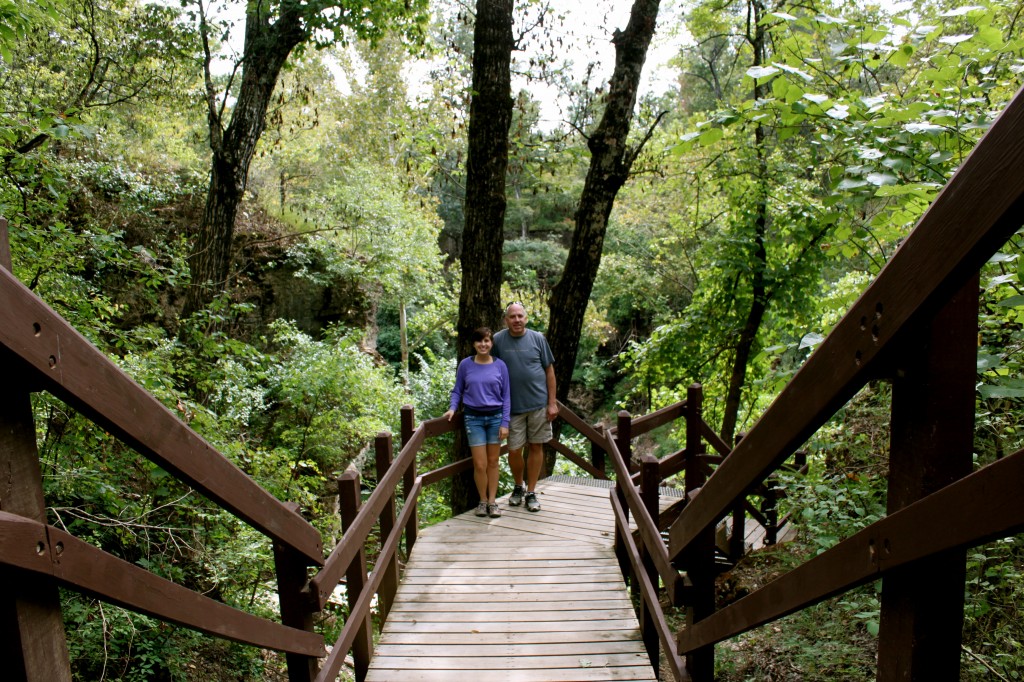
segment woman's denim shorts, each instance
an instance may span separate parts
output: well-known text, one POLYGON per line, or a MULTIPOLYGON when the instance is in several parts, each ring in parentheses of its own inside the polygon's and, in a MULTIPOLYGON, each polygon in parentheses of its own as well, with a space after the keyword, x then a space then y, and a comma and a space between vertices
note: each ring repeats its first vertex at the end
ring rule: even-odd
POLYGON ((500 412, 486 416, 464 413, 463 417, 469 446, 474 447, 483 446, 489 444, 500 444, 499 432, 502 422, 502 416, 500 412))

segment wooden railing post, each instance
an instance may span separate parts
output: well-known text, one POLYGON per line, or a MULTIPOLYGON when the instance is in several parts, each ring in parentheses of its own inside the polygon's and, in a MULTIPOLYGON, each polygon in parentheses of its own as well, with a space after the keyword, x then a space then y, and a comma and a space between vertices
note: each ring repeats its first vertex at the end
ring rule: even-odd
POLYGON ((764 483, 765 489, 761 507, 761 511, 765 519, 765 536, 764 545, 769 546, 777 544, 778 538, 778 493, 774 477, 769 477, 764 483))
MULTIPOLYGON (((381 617, 382 622, 386 621, 388 615, 393 605, 399 582, 398 559, 394 554, 386 566, 374 568, 383 571, 383 575, 379 590, 381 617)), ((375 440, 375 459, 377 482, 381 481, 392 464, 393 456, 393 442, 391 434, 383 432, 378 434, 375 440)), ((396 498, 392 493, 379 517, 380 542, 382 546, 395 530, 396 518, 396 498)))
MULTIPOLYGON (((901 345, 893 380, 890 462, 887 511, 891 514, 969 474, 972 470, 978 321, 978 276, 973 276, 931 320, 927 320, 901 345)), ((959 679, 966 568, 966 551, 957 550, 913 563, 889 573, 883 580, 878 659, 878 680, 954 681, 959 679)), ((878 308, 875 320, 864 320, 866 326, 882 324, 883 309, 878 308)), ((879 553, 901 549, 889 547, 885 537, 879 553)), ((948 511, 954 517, 956 508, 948 511)))
POLYGON ((632 456, 632 418, 629 412, 624 410, 619 412, 617 416, 616 433, 616 443, 628 470, 632 473, 637 472, 637 466, 633 463, 632 456))
MULTIPOLYGON (((57 584, 51 577, 10 569, 0 571, 0 577, 7 587, 0 596, 0 651, 5 669, 5 679, 41 682, 71 680, 71 674, 57 584)), ((0 510, 42 522, 46 520, 45 507, 28 380, 18 369, 20 361, 0 350, 0 366, 4 367, 5 378, 0 397, 0 510)), ((0 217, 0 266, 10 271, 12 267, 6 220, 0 217)), ((50 553, 54 548, 42 547, 38 551, 50 553)))
MULTIPOLYGON (((729 539, 729 558, 734 564, 739 562, 744 555, 746 550, 745 536, 746 508, 746 497, 741 497, 737 502, 732 515, 732 533, 729 539)), ((739 443, 742 439, 744 434, 740 433, 735 436, 734 445, 739 443)))
MULTIPOLYGON (((310 563, 306 557, 278 542, 273 542, 273 550, 278 590, 278 597, 282 624, 310 632, 314 631, 313 613, 315 609, 305 592, 308 582, 307 568, 310 563)), ((289 682, 311 682, 318 674, 318 660, 313 657, 290 653, 286 653, 286 660, 289 682)), ((286 504, 293 512, 298 513, 299 507, 295 502, 286 504)))
MULTIPOLYGON (((418 519, 414 501, 410 502, 409 497, 417 475, 417 465, 416 458, 413 458, 403 474, 403 493, 405 504, 413 504, 413 508, 407 525, 405 529, 406 551, 407 556, 411 553, 416 540, 418 531, 418 519)), ((415 414, 413 406, 407 404, 401 408, 400 429, 400 434, 402 449, 411 439, 415 430, 415 414)))
MULTIPOLYGON (((687 623, 691 625, 713 614, 715 607, 715 530, 713 524, 695 539, 685 556, 685 568, 693 586, 687 610, 687 623)), ((703 393, 701 384, 694 383, 687 390, 685 490, 687 494, 704 486, 706 476, 700 462, 700 457, 706 450, 701 434, 703 393)), ((694 682, 712 682, 714 678, 714 646, 709 644, 687 655, 687 667, 694 682)))
MULTIPOLYGON (((659 515, 659 498, 660 476, 658 460, 650 455, 644 455, 641 463, 640 492, 645 509, 657 523, 659 515)), ((658 671, 660 667, 660 640, 655 619, 648 604, 641 596, 640 603, 641 614, 640 623, 644 644, 654 670, 658 671)), ((658 589, 660 577, 649 550, 641 539, 640 554, 641 562, 646 573, 652 584, 658 589)))
MULTIPOLYGON (((631 471, 631 417, 629 413, 621 410, 618 414, 615 439, 618 449, 627 469, 631 471)), ((631 570, 631 565, 624 540, 617 527, 614 542, 614 550, 619 563, 620 571, 625 579, 631 583, 636 582, 630 580, 631 570)), ((615 493, 623 510, 626 521, 628 522, 630 512, 623 486, 633 484, 629 479, 621 480, 616 476, 615 493)))
MULTIPOLYGON (((606 472, 606 452, 598 443, 591 441, 591 462, 596 469, 602 472, 606 472)), ((604 425, 602 424, 595 425, 595 430, 602 435, 604 434, 604 425)))
MULTIPOLYGON (((347 531, 355 521, 361 502, 360 479, 358 472, 349 468, 339 478, 339 498, 343 532, 347 531)), ((362 682, 366 677, 372 655, 373 645, 373 635, 372 622, 368 611, 364 620, 360 626, 352 646, 355 676, 356 682, 362 682)), ((365 548, 361 547, 356 557, 350 565, 346 573, 347 599, 351 615, 367 582, 367 565, 365 548)))

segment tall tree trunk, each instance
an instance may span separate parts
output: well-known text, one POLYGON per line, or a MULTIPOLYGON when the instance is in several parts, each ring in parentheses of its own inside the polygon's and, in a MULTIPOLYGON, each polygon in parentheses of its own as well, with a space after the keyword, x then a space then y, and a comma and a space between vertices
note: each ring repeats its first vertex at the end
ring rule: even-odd
MULTIPOLYGON (((731 445, 734 439, 746 378, 747 367, 757 341, 758 332, 768 308, 770 295, 767 281, 768 261, 766 249, 766 238, 768 221, 767 156, 767 129, 759 122, 754 129, 754 151, 757 163, 756 169, 757 197, 752 213, 754 247, 750 264, 751 280, 751 305, 735 348, 720 433, 723 440, 731 445)), ((767 47, 765 30, 760 20, 765 8, 758 2, 751 2, 749 8, 751 15, 750 27, 754 34, 747 34, 753 50, 753 67, 764 64, 767 47)), ((754 101, 766 96, 766 86, 755 82, 754 101)))
POLYGON ((502 275, 503 227, 507 203, 505 189, 509 146, 508 139, 513 105, 510 70, 513 45, 512 22, 513 0, 478 0, 476 8, 471 106, 468 133, 467 178, 461 260, 462 276, 458 325, 458 357, 464 357, 472 352, 471 332, 480 325, 496 327, 501 319, 500 291, 502 275))
POLYGON ((748 365, 762 321, 767 310, 769 294, 767 290, 766 273, 768 267, 765 240, 767 221, 767 198, 762 195, 756 208, 754 246, 754 255, 751 264, 752 274, 752 292, 751 305, 735 349, 726 398, 720 436, 727 443, 733 443, 748 365))
MULTIPOLYGON (((459 306, 457 352, 459 359, 472 353, 471 333, 475 328, 484 325, 497 329, 502 317, 500 295, 502 276, 503 229, 506 207, 505 187, 509 146, 508 139, 513 107, 510 70, 513 45, 512 22, 513 0, 478 0, 476 6, 471 107, 469 120, 465 216, 461 255, 462 279, 459 306)), ((453 480, 451 503, 453 511, 461 513, 476 501, 476 491, 471 474, 453 480)), ((454 455, 457 459, 469 454, 459 430, 454 455)))
POLYGON ((189 258, 192 283, 187 292, 182 316, 187 317, 207 304, 225 288, 230 270, 231 247, 236 214, 246 188, 249 165, 265 126, 266 114, 280 72, 294 47, 308 37, 297 6, 284 5, 277 19, 268 13, 265 1, 249 3, 246 18, 243 67, 240 87, 229 125, 225 128, 207 64, 207 94, 210 143, 213 158, 206 207, 189 258))
POLYGON ((585 312, 599 268, 608 221, 617 193, 627 179, 633 163, 643 144, 631 150, 626 145, 642 70, 655 29, 659 7, 659 0, 634 0, 628 25, 624 31, 616 31, 612 39, 616 49, 616 65, 610 82, 605 111, 596 129, 588 140, 591 162, 575 216, 575 230, 561 279, 554 288, 549 303, 550 310, 548 340, 554 355, 558 398, 564 402, 568 395, 569 386, 575 364, 585 312))

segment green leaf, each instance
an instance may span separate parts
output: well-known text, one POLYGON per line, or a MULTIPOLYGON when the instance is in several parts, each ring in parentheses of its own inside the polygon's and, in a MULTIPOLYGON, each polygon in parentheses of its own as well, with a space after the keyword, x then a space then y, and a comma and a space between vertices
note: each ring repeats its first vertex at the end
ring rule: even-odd
POLYGON ((1015 295, 1002 300, 995 304, 1000 307, 1019 307, 1024 306, 1024 295, 1015 295))
POLYGON ((911 45, 904 45, 889 55, 889 62, 892 64, 901 68, 906 68, 913 53, 914 49, 911 45))
POLYGON ((980 41, 993 50, 1000 50, 1004 45, 1003 32, 998 28, 992 25, 981 28, 976 35, 980 41))
POLYGON ((700 134, 700 141, 701 145, 706 146, 713 144, 723 138, 723 130, 718 127, 712 127, 700 134))
POLYGON ((756 80, 766 78, 774 75, 778 73, 779 69, 774 66, 768 65, 770 66, 757 66, 748 68, 745 74, 756 80))
POLYGON ((983 399, 1024 398, 1024 388, 1015 388, 1003 386, 999 386, 988 384, 982 384, 978 389, 983 399))

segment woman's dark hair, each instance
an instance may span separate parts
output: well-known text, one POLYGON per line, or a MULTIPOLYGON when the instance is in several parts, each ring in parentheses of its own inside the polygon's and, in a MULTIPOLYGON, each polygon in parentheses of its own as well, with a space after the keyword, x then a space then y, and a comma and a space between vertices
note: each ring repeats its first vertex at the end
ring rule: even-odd
POLYGON ((472 332, 471 341, 473 343, 489 338, 493 339, 493 335, 492 331, 489 327, 483 326, 477 328, 472 332))

